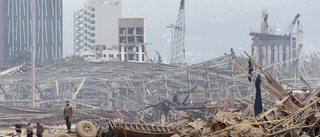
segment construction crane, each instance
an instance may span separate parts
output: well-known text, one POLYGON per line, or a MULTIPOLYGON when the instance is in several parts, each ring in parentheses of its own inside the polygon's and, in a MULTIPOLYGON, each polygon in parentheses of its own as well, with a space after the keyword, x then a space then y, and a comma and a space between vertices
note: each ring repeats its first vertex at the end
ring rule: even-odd
POLYGON ((296 22, 300 16, 300 14, 297 14, 292 22, 289 26, 284 32, 283 35, 290 35, 291 34, 296 22))
POLYGON ((184 63, 185 59, 185 0, 181 0, 180 5, 180 7, 176 24, 174 27, 174 37, 173 44, 171 48, 171 63, 174 64, 179 64, 184 63))

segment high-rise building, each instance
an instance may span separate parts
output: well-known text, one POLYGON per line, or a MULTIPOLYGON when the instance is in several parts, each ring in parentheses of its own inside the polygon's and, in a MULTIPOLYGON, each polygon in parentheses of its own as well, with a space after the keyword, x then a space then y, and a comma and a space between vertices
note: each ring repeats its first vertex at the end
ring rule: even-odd
POLYGON ((118 20, 122 15, 121 3, 122 5, 121 0, 87 0, 85 3, 84 8, 79 10, 80 11, 75 12, 74 17, 74 42, 75 54, 83 56, 87 59, 97 59, 109 61, 112 60, 117 60, 118 50, 118 20))
POLYGON ((148 62, 148 58, 146 48, 147 42, 146 44, 146 40, 145 33, 146 35, 145 28, 145 19, 143 18, 123 18, 119 19, 119 45, 120 61, 137 62, 148 62))
MULTIPOLYGON (((10 57, 12 52, 19 50, 31 51, 32 35, 32 25, 31 21, 32 17, 32 0, 0 0, 0 65, 6 65, 10 63, 10 57)), ((37 62, 45 63, 48 62, 53 62, 53 59, 59 58, 63 57, 63 18, 62 0, 35 0, 35 21, 36 25, 35 31, 36 35, 35 44, 35 57, 37 62)))

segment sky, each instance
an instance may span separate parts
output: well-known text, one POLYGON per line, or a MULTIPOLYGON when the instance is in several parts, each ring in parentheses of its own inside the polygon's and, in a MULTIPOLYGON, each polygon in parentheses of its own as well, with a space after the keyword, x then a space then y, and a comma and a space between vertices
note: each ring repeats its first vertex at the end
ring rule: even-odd
MULTIPOLYGON (((194 64, 213 59, 224 55, 224 53, 230 53, 230 48, 234 49, 236 55, 244 55, 244 51, 251 53, 251 36, 249 36, 250 28, 260 29, 261 9, 267 9, 269 16, 269 22, 277 28, 283 31, 290 25, 297 13, 300 13, 300 24, 302 24, 304 33, 304 55, 313 53, 320 50, 320 20, 319 16, 320 10, 320 0, 222 0, 185 0, 185 18, 186 30, 185 43, 186 57, 185 62, 189 64, 194 64)), ((147 43, 150 43, 147 48, 149 58, 157 58, 155 51, 159 52, 163 60, 169 62, 170 60, 171 38, 171 29, 166 27, 170 24, 176 24, 180 4, 180 0, 122 0, 122 18, 146 18, 146 35, 147 43)), ((85 0, 63 0, 64 40, 64 56, 69 56, 73 54, 73 13, 78 10, 84 7, 85 0)), ((293 32, 297 31, 295 27, 293 32)))

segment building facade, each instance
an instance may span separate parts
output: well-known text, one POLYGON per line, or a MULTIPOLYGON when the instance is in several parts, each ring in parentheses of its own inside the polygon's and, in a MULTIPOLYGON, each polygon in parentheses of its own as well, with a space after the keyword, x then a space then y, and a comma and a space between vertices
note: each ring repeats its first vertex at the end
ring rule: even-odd
POLYGON ((83 56, 87 59, 96 60, 94 59, 107 60, 105 61, 115 60, 115 59, 119 53, 117 48, 118 46, 118 20, 122 15, 122 5, 121 0, 87 0, 85 3, 84 8, 79 10, 80 11, 75 12, 74 17, 74 24, 75 28, 74 33, 74 40, 75 54, 83 56))
POLYGON ((146 42, 145 19, 143 18, 123 18, 119 19, 119 45, 120 61, 137 62, 148 62, 148 58, 146 48, 147 43, 146 42))
MULTIPOLYGON (((10 64, 10 57, 12 52, 19 50, 31 51, 32 35, 32 26, 31 22, 32 16, 32 0, 0 0, 0 65, 6 65, 10 64)), ((35 31, 36 35, 35 44, 35 57, 37 62, 45 63, 49 62, 53 62, 53 60, 59 58, 63 58, 63 15, 62 0, 35 0, 35 21, 36 25, 35 31)))

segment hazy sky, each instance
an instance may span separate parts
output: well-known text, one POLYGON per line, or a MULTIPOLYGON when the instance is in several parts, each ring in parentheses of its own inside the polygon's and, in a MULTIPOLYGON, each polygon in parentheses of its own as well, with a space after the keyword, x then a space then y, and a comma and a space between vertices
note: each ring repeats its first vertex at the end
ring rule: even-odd
MULTIPOLYGON (((309 54, 320 50, 320 20, 319 16, 320 10, 320 0, 222 0, 186 0, 186 40, 185 44, 186 54, 186 62, 189 64, 197 63, 223 56, 223 53, 230 53, 230 48, 234 49, 237 55, 242 54, 244 50, 251 54, 251 38, 249 35, 250 27, 260 28, 260 21, 261 11, 263 8, 268 9, 269 17, 269 21, 282 31, 288 27, 297 13, 301 14, 300 19, 304 32, 304 54, 309 54)), ((170 49, 170 29, 165 26, 176 23, 179 8, 180 0, 122 0, 122 18, 146 18, 146 36, 147 42, 152 44, 147 47, 148 53, 150 58, 157 57, 155 51, 157 51, 162 55, 162 59, 166 61, 170 61, 169 57, 170 49)), ((73 12, 84 7, 84 0, 64 0, 63 10, 64 14, 64 56, 73 54, 73 12)), ((297 32, 295 27, 293 32, 297 32)))

